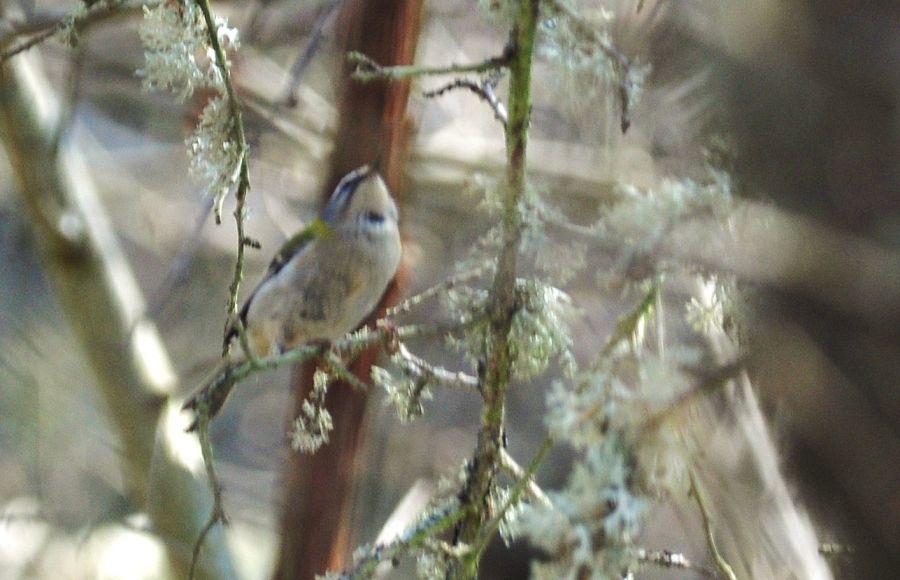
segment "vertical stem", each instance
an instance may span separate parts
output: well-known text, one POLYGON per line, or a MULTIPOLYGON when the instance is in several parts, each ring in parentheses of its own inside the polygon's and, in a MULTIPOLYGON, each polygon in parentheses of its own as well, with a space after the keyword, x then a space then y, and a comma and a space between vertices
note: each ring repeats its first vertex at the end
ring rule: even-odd
MULTIPOLYGON (((461 498, 473 507, 458 527, 457 542, 470 543, 476 539, 482 526, 490 516, 488 502, 493 480, 500 465, 506 397, 511 375, 511 349, 509 335, 516 308, 516 271, 521 242, 522 219, 520 208, 526 185, 527 140, 531 108, 531 76, 534 46, 539 7, 539 0, 519 0, 511 37, 510 83, 508 108, 509 120, 506 135, 507 159, 506 190, 503 202, 503 241, 491 294, 490 315, 491 335, 480 378, 483 384, 484 403, 476 450, 469 477, 461 498)), ((476 578, 480 554, 474 553, 450 573, 452 577, 476 578)))
MULTIPOLYGON (((203 15, 207 29, 209 42, 216 56, 216 65, 221 73, 233 124, 234 139, 239 149, 240 163, 236 193, 236 204, 234 212, 238 241, 237 253, 232 283, 229 288, 228 315, 225 324, 226 331, 238 314, 238 297, 243 274, 245 247, 251 244, 244 231, 244 218, 246 197, 250 187, 248 157, 248 150, 242 117, 241 106, 232 82, 230 70, 224 50, 219 42, 217 28, 208 0, 195 0, 203 15)), ((215 213, 216 223, 221 222, 220 205, 217 203, 215 213)), ((227 353, 229 347, 227 343, 224 348, 223 355, 227 353)))
POLYGON ((691 492, 694 496, 700 512, 707 542, 708 547, 716 565, 722 575, 729 580, 737 580, 737 577, 729 563, 719 551, 712 527, 711 517, 706 506, 706 500, 700 485, 692 469, 689 472, 691 492))

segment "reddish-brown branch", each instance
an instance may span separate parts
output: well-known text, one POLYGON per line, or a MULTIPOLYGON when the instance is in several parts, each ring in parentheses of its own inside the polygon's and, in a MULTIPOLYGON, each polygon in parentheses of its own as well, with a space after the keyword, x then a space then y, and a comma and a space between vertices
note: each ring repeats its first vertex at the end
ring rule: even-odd
MULTIPOLYGON (((355 476, 365 438, 365 414, 367 396, 340 382, 329 389, 327 406, 335 421, 330 443, 311 456, 291 452, 286 465, 281 547, 275 579, 307 580, 330 569, 344 569, 348 564, 353 541, 350 519, 355 476)), ((349 81, 350 66, 342 72, 343 90, 340 119, 330 173, 323 195, 325 200, 341 176, 359 165, 379 161, 381 171, 396 197, 403 189, 402 177, 411 131, 406 109, 410 88, 408 82, 387 82, 361 83, 349 81)), ((421 0, 347 0, 339 18, 343 51, 357 50, 380 62, 391 64, 411 64, 414 59, 421 18, 421 0)), ((312 385, 312 364, 295 368, 293 376, 294 410, 289 420, 294 420, 312 385)), ((378 312, 398 301, 403 287, 404 273, 402 265, 398 276, 385 293, 378 312)), ((372 350, 362 354, 350 367, 357 376, 368 382, 369 369, 378 353, 372 350)))

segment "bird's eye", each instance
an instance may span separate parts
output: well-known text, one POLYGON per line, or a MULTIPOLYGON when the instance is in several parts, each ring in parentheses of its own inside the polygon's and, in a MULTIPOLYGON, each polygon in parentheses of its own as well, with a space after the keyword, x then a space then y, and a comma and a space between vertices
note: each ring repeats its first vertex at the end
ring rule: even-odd
POLYGON ((379 224, 383 223, 385 219, 383 214, 371 210, 367 210, 363 215, 365 221, 374 224, 379 224))

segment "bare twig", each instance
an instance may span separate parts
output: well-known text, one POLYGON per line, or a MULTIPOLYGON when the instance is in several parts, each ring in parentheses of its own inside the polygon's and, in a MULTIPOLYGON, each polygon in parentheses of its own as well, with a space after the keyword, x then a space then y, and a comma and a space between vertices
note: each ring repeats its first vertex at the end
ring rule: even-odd
POLYGON ((321 46, 325 38, 324 31, 328 21, 340 6, 343 0, 329 0, 327 4, 323 7, 314 24, 312 33, 304 49, 292 65, 288 73, 289 77, 281 104, 294 108, 297 104, 297 90, 304 73, 321 46))
POLYGON ((352 568, 337 576, 343 580, 352 580, 370 578, 375 572, 378 566, 382 562, 398 560, 410 550, 421 546, 429 539, 448 530, 464 516, 467 510, 466 506, 451 505, 433 513, 401 534, 397 540, 385 545, 377 545, 368 550, 366 554, 356 560, 352 568))
POLYGON ((545 458, 554 447, 555 443, 552 438, 548 437, 544 441, 529 464, 527 469, 523 470, 508 454, 504 457, 505 450, 500 452, 501 464, 519 474, 516 484, 510 492, 505 503, 490 520, 485 523, 478 535, 477 540, 473 542, 474 548, 471 554, 477 559, 482 554, 498 530, 508 511, 521 501, 522 495, 527 492, 533 494, 541 503, 550 504, 550 500, 534 482, 533 478, 545 458))
POLYGON ((199 427, 198 432, 203 459, 210 488, 213 495, 213 505, 211 513, 206 523, 201 530, 194 544, 189 571, 189 580, 194 579, 201 549, 207 536, 216 524, 220 523, 227 524, 227 518, 222 500, 222 488, 219 482, 215 468, 212 445, 209 433, 209 425, 210 415, 207 401, 202 401, 198 410, 199 427))
MULTIPOLYGON (((533 474, 529 475, 515 460, 506 449, 502 449, 500 457, 502 466, 508 473, 518 481, 526 481, 525 491, 535 500, 544 505, 551 505, 551 500, 541 488, 533 479, 533 474)), ((552 446, 552 442, 546 441, 542 443, 542 450, 544 445, 552 446)))
POLYGON ((400 314, 406 313, 426 300, 462 284, 478 278, 492 269, 492 264, 486 264, 452 275, 443 281, 417 294, 406 299, 394 306, 388 309, 385 314, 385 318, 392 318, 400 314))
MULTIPOLYGON (((225 325, 225 333, 233 325, 237 328, 239 340, 250 365, 258 364, 248 346, 247 337, 238 315, 239 292, 244 272, 244 254, 246 246, 258 247, 258 243, 246 236, 244 229, 245 206, 246 196, 250 188, 248 157, 248 149, 242 117, 241 106, 232 82, 229 65, 224 51, 219 41, 218 28, 207 0, 195 0, 205 20, 208 41, 214 52, 216 65, 222 76, 232 123, 233 137, 238 149, 239 167, 234 215, 237 232, 237 254, 232 282, 229 288, 228 313, 225 325)), ((201 545, 209 532, 218 522, 227 522, 222 502, 221 488, 216 476, 211 442, 209 436, 210 398, 200 398, 197 408, 198 433, 209 483, 213 494, 214 503, 211 516, 198 538, 194 549, 191 570, 192 578, 201 545)), ((228 355, 230 345, 227 340, 222 355, 228 355)), ((226 383, 229 391, 233 386, 236 380, 226 383)), ((221 217, 216 210, 216 222, 221 223, 221 217)))
POLYGON ((353 73, 353 78, 362 81, 370 81, 379 79, 396 80, 414 77, 448 75, 471 73, 481 73, 499 70, 509 65, 510 57, 507 50, 501 56, 489 58, 480 62, 467 64, 453 64, 443 67, 426 67, 415 65, 385 66, 379 64, 364 54, 354 51, 347 53, 347 58, 350 63, 356 65, 356 69, 353 73))
MULTIPOLYGON (((67 16, 61 18, 47 27, 34 33, 28 38, 0 51, 0 65, 11 58, 32 48, 54 36, 75 30, 80 26, 90 22, 105 18, 117 12, 121 5, 127 0, 104 0, 94 3, 89 7, 80 7, 67 16)), ((2 44, 6 44, 10 39, 4 38, 2 44)))
POLYGON ((700 512, 709 550, 720 572, 729 580, 738 580, 731 566, 720 552, 717 545, 712 527, 712 523, 706 505, 704 496, 699 483, 692 468, 689 473, 691 492, 697 503, 700 512))
POLYGON ((70 19, 65 19, 55 26, 44 30, 35 34, 28 39, 0 52, 0 64, 17 55, 28 50, 54 36, 71 25, 70 19))
POLYGON ((334 351, 330 349, 326 349, 322 357, 328 366, 333 376, 344 381, 356 389, 362 391, 368 390, 369 385, 354 374, 334 351))
POLYGON ((702 377, 698 384, 678 397, 665 408, 648 417, 640 426, 638 430, 639 436, 653 432, 669 419, 698 399, 722 388, 746 369, 746 362, 742 357, 732 362, 719 367, 702 377))
POLYGON ((477 391, 480 386, 477 377, 461 372, 455 372, 433 365, 411 353, 404 344, 399 343, 397 354, 400 358, 403 370, 424 384, 431 383, 437 383, 443 386, 470 391, 477 391))
POLYGON ((637 554, 638 560, 642 563, 664 568, 674 569, 689 570, 697 572, 704 576, 714 578, 715 574, 710 570, 696 564, 682 554, 668 550, 654 551, 643 549, 639 549, 637 554))
POLYGON ((605 364, 620 345, 625 342, 633 339, 647 319, 653 315, 659 293, 659 288, 658 284, 652 284, 644 296, 634 309, 619 319, 612 335, 608 338, 606 343, 590 366, 591 370, 596 372, 605 364))
POLYGON ((447 92, 457 89, 466 89, 474 93, 489 105, 493 111, 496 119, 506 128, 508 121, 508 114, 505 105, 499 100, 494 91, 500 78, 495 75, 491 75, 479 82, 463 78, 458 78, 436 89, 424 92, 423 95, 426 98, 435 98, 441 96, 447 92))

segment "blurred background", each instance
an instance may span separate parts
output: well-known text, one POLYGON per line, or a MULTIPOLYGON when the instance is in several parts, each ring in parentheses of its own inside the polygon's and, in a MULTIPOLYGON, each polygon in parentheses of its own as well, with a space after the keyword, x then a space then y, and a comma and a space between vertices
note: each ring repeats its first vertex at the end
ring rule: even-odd
MULTIPOLYGON (((618 106, 610 88, 541 62, 537 64, 529 166, 531 180, 575 221, 590 224, 608 204, 617 183, 652 188, 667 178, 701 177, 710 144, 722 137, 731 144, 739 192, 754 203, 781 209, 821 237, 766 244, 759 263, 728 266, 730 255, 710 260, 737 273, 751 296, 747 343, 755 350, 751 369, 795 498, 809 512, 821 541, 853 545, 858 559, 833 565, 838 575, 895 578, 900 571, 900 284, 900 7, 893 1, 796 0, 636 2, 610 0, 612 36, 622 52, 653 67, 627 133, 620 132, 618 106), (764 268, 773 255, 787 265, 775 275, 764 268), (822 249, 835 249, 834 259, 820 262, 822 249)), ((0 162, 0 557, 0 578, 158 578, 160 551, 132 511, 122 473, 122 448, 75 333, 68 326, 42 267, 41 254, 9 164, 0 162)), ((204 103, 200 95, 180 103, 169 94, 143 91, 135 71, 143 65, 137 5, 126 2, 123 11, 80 30, 75 47, 50 39, 26 57, 50 79, 46 89, 63 106, 63 145, 80 151, 147 303, 145 316, 155 323, 185 394, 206 375, 219 353, 236 240, 229 199, 222 226, 214 224, 200 185, 190 178, 184 144, 204 103)), ((233 71, 242 97, 252 155, 248 234, 262 243, 262 251, 248 251, 247 283, 254 286, 277 246, 318 212, 339 119, 342 78, 338 15, 350 0, 217 2, 214 8, 242 31, 233 71), (296 104, 284 103, 293 85, 296 104)), ((447 276, 491 223, 478 209, 478 181, 503 175, 503 130, 488 107, 466 90, 426 99, 422 93, 445 84, 436 78, 413 82, 408 108, 410 142, 401 196, 408 294, 428 287, 447 276)), ((284 492, 291 375, 288 369, 254 376, 238 388, 211 430, 232 524, 226 535, 239 578, 267 578, 275 569, 284 492)), ((475 395, 437 390, 422 419, 403 425, 377 391, 369 397, 366 443, 355 461, 354 543, 374 541, 387 518, 410 489, 432 489, 442 476, 452 476, 472 453, 481 403, 475 395)), ((474 0, 424 3, 415 60, 430 66, 477 61, 501 53, 507 38, 506 23, 474 0)), ((609 256, 588 252, 588 267, 565 286, 580 310, 571 325, 582 361, 596 351, 640 292, 626 284, 611 290, 598 282, 609 256)), ((664 503, 650 515, 641 545, 678 552, 712 569, 695 510, 664 503)), ((508 435, 511 455, 527 460, 543 439, 544 396, 549 378, 510 390, 508 435)), ((76 2, 5 1, 0 43, 32 23, 55 21, 76 7, 76 2)), ((526 578, 528 547, 496 545, 481 570, 484 578, 526 578)), ((563 484, 571 457, 562 449, 541 469, 539 482, 550 490, 563 484)), ((417 355, 467 371, 439 339, 415 344, 417 355)), ((410 321, 439 319, 444 312, 433 302, 407 316, 410 321)), ((695 578, 699 573, 648 569, 642 578, 695 578)), ((686 296, 676 291, 666 299, 677 314, 686 296)), ((593 15, 594 2, 579 2, 576 6, 593 15)), ((407 565, 392 573, 407 578, 413 570, 407 565)), ((560 248, 573 241, 560 232, 560 248)))

